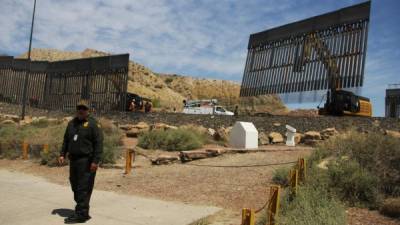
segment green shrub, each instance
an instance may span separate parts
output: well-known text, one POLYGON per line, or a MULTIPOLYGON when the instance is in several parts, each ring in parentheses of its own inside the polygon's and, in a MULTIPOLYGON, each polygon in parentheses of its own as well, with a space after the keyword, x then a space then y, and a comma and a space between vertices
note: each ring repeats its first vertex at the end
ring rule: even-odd
POLYGON ((380 213, 387 216, 398 218, 400 218, 400 198, 389 198, 384 201, 380 209, 380 213))
POLYGON ((169 77, 165 79, 165 83, 169 84, 169 82, 170 84, 173 80, 174 79, 169 77))
POLYGON ((43 118, 44 119, 40 119, 32 121, 33 122, 29 125, 36 127, 43 128, 49 126, 49 121, 47 119, 43 118))
POLYGON ((170 151, 174 151, 189 150, 198 148, 202 146, 204 142, 203 136, 195 131, 190 129, 185 129, 180 128, 176 129, 170 129, 165 131, 161 130, 155 130, 143 133, 139 137, 138 146, 145 149, 161 149, 170 151))
POLYGON ((161 102, 160 98, 156 98, 152 100, 152 104, 154 108, 160 108, 161 104, 161 102))
POLYGON ((365 169, 360 166, 358 162, 351 160, 340 159, 328 165, 328 172, 330 180, 330 188, 344 201, 352 206, 365 206, 374 208, 378 206, 379 200, 378 181, 377 177, 373 176, 365 169))
POLYGON ((121 156, 122 153, 121 148, 122 145, 121 140, 122 136, 121 132, 117 132, 112 134, 104 135, 103 154, 102 153, 101 163, 104 164, 115 164, 117 159, 121 156))
POLYGON ((274 183, 280 185, 284 187, 288 186, 289 182, 288 180, 289 172, 290 168, 286 167, 283 167, 276 169, 274 172, 272 180, 274 183))
POLYGON ((115 164, 117 159, 121 156, 122 153, 121 148, 122 145, 121 140, 123 135, 116 125, 112 123, 112 121, 104 118, 100 118, 99 121, 100 124, 103 132, 104 137, 103 150, 101 161, 102 164, 115 164))
MULTIPOLYGON (((58 166, 58 159, 63 140, 64 133, 66 128, 66 124, 48 124, 44 127, 45 123, 39 123, 33 124, 21 127, 13 125, 0 126, 0 135, 1 139, 0 152, 0 157, 4 158, 13 159, 19 158, 22 153, 22 149, 21 144, 25 141, 30 144, 40 145, 45 144, 49 144, 49 153, 40 152, 40 162, 45 165, 52 166, 58 166)), ((104 134, 104 149, 102 157, 102 163, 115 163, 121 152, 121 140, 122 134, 116 126, 110 120, 101 119, 100 121, 104 134)))
POLYGON ((400 139, 378 133, 368 133, 368 134, 351 131, 349 132, 332 138, 324 142, 319 148, 323 151, 327 152, 339 158, 344 156, 356 161, 360 166, 362 168, 368 171, 370 175, 376 177, 379 181, 379 189, 383 194, 391 196, 396 196, 400 195, 400 147, 400 139))
POLYGON ((331 155, 331 153, 328 149, 321 147, 317 147, 308 158, 307 161, 310 167, 311 166, 315 164, 318 164, 321 160, 331 155))
POLYGON ((60 155, 61 144, 57 145, 49 145, 49 149, 47 153, 43 152, 43 150, 40 154, 41 158, 41 163, 42 165, 46 165, 52 167, 59 166, 58 161, 58 159, 60 155))
POLYGON ((298 193, 293 200, 290 199, 288 194, 284 194, 282 203, 281 212, 278 216, 278 224, 291 225, 318 225, 322 224, 327 225, 346 225, 346 218, 345 209, 343 205, 333 197, 329 195, 327 191, 320 187, 316 187, 307 185, 305 186, 299 187, 298 193))

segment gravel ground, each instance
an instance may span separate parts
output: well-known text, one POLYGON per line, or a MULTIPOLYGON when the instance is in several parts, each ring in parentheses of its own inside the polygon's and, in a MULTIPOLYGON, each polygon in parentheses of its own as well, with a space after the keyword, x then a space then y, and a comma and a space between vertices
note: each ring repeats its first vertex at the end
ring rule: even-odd
MULTIPOLYGON (((236 121, 242 121, 253 122, 259 131, 266 131, 270 132, 274 131, 282 133, 286 133, 285 125, 288 124, 296 128, 301 133, 312 130, 319 131, 330 127, 334 127, 340 131, 351 129, 355 129, 363 131, 373 132, 382 131, 386 129, 400 131, 400 119, 376 117, 371 118, 355 117, 334 117, 328 116, 306 117, 263 115, 265 116, 238 116, 240 117, 226 116, 198 115, 192 115, 177 113, 149 113, 151 114, 136 113, 110 112, 106 114, 99 114, 95 116, 103 116, 111 119, 121 124, 132 123, 137 123, 143 121, 150 124, 158 122, 161 122, 177 126, 187 124, 197 124, 205 127, 218 128, 222 126, 226 127, 233 126, 236 121), (281 125, 276 126, 277 122, 281 125)), ((27 115, 36 116, 49 116, 57 118, 67 116, 72 114, 63 112, 42 110, 27 107, 27 115)), ((19 115, 21 106, 16 105, 0 103, 0 113, 13 114, 19 115)))

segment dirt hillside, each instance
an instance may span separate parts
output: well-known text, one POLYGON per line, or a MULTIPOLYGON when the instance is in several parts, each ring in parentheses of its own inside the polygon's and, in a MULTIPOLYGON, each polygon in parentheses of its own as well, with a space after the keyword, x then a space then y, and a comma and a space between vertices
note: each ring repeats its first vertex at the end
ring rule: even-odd
MULTIPOLYGON (((163 109, 168 110, 175 108, 179 111, 182 107, 182 101, 185 99, 210 99, 214 98, 219 100, 221 104, 226 106, 231 109, 236 105, 240 105, 241 111, 256 112, 266 112, 276 114, 282 114, 287 113, 287 109, 278 97, 270 95, 253 98, 239 99, 240 84, 232 81, 210 79, 196 78, 174 74, 166 74, 156 73, 144 66, 133 61, 129 61, 129 72, 128 91, 149 98, 156 100, 157 104, 163 109)), ((62 51, 54 49, 33 49, 31 54, 32 60, 41 60, 54 61, 81 58, 110 55, 107 53, 91 49, 86 49, 82 52, 62 51)), ((26 57, 26 53, 20 56, 21 58, 26 57)))

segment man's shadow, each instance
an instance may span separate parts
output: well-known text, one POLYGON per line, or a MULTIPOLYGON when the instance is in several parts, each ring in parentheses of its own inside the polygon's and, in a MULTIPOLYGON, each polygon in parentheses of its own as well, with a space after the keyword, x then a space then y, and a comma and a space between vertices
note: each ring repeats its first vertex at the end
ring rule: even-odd
POLYGON ((61 209, 55 209, 50 213, 53 215, 60 215, 58 216, 66 218, 74 214, 74 210, 63 208, 59 208, 61 209))

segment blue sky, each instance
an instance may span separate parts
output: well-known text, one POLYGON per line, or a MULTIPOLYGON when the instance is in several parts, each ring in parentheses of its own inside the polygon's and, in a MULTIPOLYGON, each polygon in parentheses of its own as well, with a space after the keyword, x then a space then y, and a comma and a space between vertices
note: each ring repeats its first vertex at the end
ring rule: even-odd
MULTIPOLYGON (((69 0, 37 0, 37 12, 33 43, 33 48, 54 48, 63 50, 82 51, 85 47, 115 53, 131 53, 131 59, 144 65, 157 72, 178 74, 241 81, 246 54, 249 34, 285 24, 362 2, 361 0, 250 0, 134 0, 89 0, 85 1, 69 0)), ((384 100, 385 90, 388 83, 399 83, 400 46, 400 0, 374 0, 372 4, 365 77, 365 83, 362 94, 372 100, 374 107, 374 116, 384 116, 384 100)), ((0 54, 19 55, 27 50, 30 23, 33 0, 1 0, 0 15, 0 54)), ((316 103, 311 104, 293 104, 289 107, 315 108, 316 103)))

